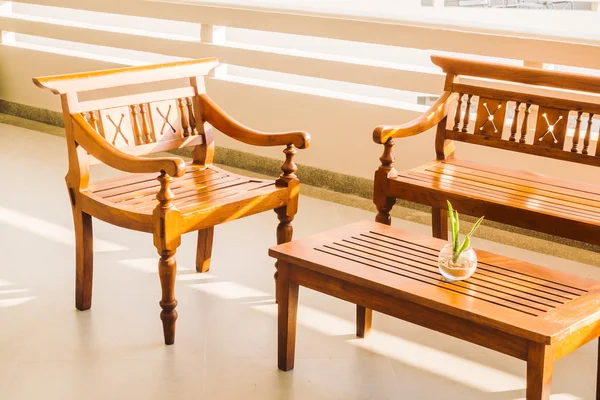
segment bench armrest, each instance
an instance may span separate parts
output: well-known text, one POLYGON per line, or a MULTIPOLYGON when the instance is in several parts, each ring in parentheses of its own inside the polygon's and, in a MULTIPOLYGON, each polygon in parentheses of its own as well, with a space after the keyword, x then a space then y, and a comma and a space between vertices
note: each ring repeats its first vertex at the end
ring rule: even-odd
POLYGON ((90 154, 107 165, 119 170, 131 173, 150 173, 154 172, 159 173, 162 171, 173 177, 181 177, 185 172, 186 167, 183 160, 177 157, 143 158, 128 154, 116 148, 110 144, 88 124, 80 114, 70 114, 73 121, 74 140, 86 150, 90 154))
POLYGON ((237 121, 230 116, 222 109, 209 97, 205 94, 199 96, 202 106, 204 119, 214 127, 225 134, 237 140, 247 144, 258 146, 273 146, 293 144, 296 148, 303 149, 308 148, 310 144, 310 135, 306 132, 265 133, 247 127, 237 121))
POLYGON ((447 116, 450 104, 456 99, 456 93, 444 92, 440 98, 424 114, 410 122, 402 125, 394 126, 378 126, 373 133, 373 139, 375 143, 384 144, 391 138, 400 138, 412 136, 422 133, 428 130, 439 123, 443 118, 447 116))

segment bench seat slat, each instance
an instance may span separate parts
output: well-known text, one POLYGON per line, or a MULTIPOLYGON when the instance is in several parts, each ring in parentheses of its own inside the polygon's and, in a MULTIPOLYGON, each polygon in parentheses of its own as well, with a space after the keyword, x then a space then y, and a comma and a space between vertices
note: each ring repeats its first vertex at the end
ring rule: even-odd
POLYGON ((591 220, 600 220, 600 208, 589 208, 576 204, 571 204, 567 201, 559 201, 549 197, 538 195, 527 195, 517 188, 511 190, 496 185, 492 183, 482 183, 472 180, 458 178, 448 174, 442 173, 437 173, 407 172, 400 175, 413 178, 423 182, 434 182, 447 188, 458 189, 462 190, 466 193, 475 193, 480 196, 501 201, 513 202, 518 204, 529 205, 536 208, 566 214, 575 218, 582 217, 588 218, 591 220))
POLYGON ((531 204, 524 200, 517 201, 501 194, 491 195, 475 188, 468 188, 462 185, 450 182, 442 181, 439 178, 433 177, 429 179, 412 176, 408 173, 403 174, 399 174, 390 187, 397 191, 401 191, 405 185, 418 186, 426 190, 434 190, 440 193, 445 193, 458 195, 468 197, 472 199, 505 206, 572 220, 588 223, 600 223, 596 218, 591 219, 579 214, 575 212, 565 212, 561 210, 555 210, 543 204, 531 204))
MULTIPOLYGON (((540 175, 526 175, 522 178, 518 177, 519 172, 494 168, 479 164, 464 164, 454 159, 450 159, 416 168, 410 171, 399 172, 397 177, 390 178, 390 188, 395 193, 400 192, 403 184, 415 185, 427 190, 432 190, 468 196, 472 198, 538 213, 600 226, 600 201, 596 201, 593 195, 600 196, 600 187, 596 188, 592 185, 584 185, 585 192, 579 192, 572 189, 564 190, 568 183, 556 179, 550 180, 540 175), (538 177, 537 182, 533 181, 532 176, 538 177)), ((402 198, 401 194, 397 197, 402 198)))
POLYGON ((534 187, 529 183, 525 181, 518 183, 518 180, 477 171, 469 170, 462 170, 451 165, 438 165, 430 168, 423 169, 427 174, 437 175, 450 176, 460 181, 465 181, 477 183, 477 186, 482 186, 491 185, 504 192, 509 192, 513 191, 522 196, 530 197, 536 199, 546 199, 558 205, 572 205, 580 209, 595 212, 600 211, 600 202, 589 197, 585 197, 581 192, 575 195, 569 195, 557 192, 550 189, 539 189, 534 187))
POLYGON ((457 158, 442 161, 443 168, 449 168, 464 171, 468 171, 496 179, 499 175, 513 183, 520 184, 526 184, 527 186, 541 190, 545 190, 578 198, 585 198, 600 202, 600 186, 588 184, 581 182, 554 178, 531 172, 506 168, 502 168, 488 165, 483 165, 473 162, 457 158))

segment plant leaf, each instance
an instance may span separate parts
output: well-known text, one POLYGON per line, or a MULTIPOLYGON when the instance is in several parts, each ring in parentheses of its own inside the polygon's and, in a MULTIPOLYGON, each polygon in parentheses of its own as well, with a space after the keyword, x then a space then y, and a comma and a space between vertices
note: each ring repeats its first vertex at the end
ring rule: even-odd
POLYGON ((467 236, 469 237, 472 236, 479 226, 483 221, 485 217, 483 216, 480 218, 479 218, 473 226, 471 230, 468 234, 467 236))
POLYGON ((459 215, 457 210, 454 210, 455 216, 454 215, 455 222, 455 226, 453 227, 454 231, 454 235, 455 239, 453 249, 455 251, 457 251, 459 247, 459 225, 460 227, 459 219, 459 215))
POLYGON ((456 244, 458 239, 455 233, 456 220, 453 208, 450 202, 448 201, 447 200, 448 212, 448 216, 450 220, 450 228, 452 237, 453 249, 453 250, 457 248, 457 244, 456 244))
POLYGON ((447 199, 447 205, 449 214, 452 215, 453 215, 453 208, 450 202, 447 199))

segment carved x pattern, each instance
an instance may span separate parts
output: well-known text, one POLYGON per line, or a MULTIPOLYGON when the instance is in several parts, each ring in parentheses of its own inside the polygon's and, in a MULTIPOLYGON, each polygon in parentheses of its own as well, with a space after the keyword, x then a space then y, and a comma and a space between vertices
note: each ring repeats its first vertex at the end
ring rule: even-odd
POLYGON ((491 112, 490 111, 487 105, 486 101, 483 105, 488 114, 487 120, 484 122, 480 128, 480 131, 484 131, 483 130, 485 126, 488 122, 492 124, 495 133, 499 132, 498 131, 494 119, 495 114, 502 108, 502 104, 498 104, 497 108, 495 109, 493 113, 491 112))
POLYGON ((546 113, 543 113, 542 115, 546 122, 548 126, 548 128, 546 132, 538 139, 538 141, 542 141, 549 133, 552 135, 555 144, 558 143, 558 139, 556 137, 554 133, 554 131, 556 124, 564 118, 561 114, 553 124, 552 125, 549 121, 546 113))
POLYGON ((121 113, 120 118, 118 124, 113 121, 112 116, 108 115, 107 118, 112 124, 115 128, 116 131, 113 139, 112 142, 113 145, 116 145, 116 140, 118 135, 122 135, 121 136, 124 140, 126 144, 129 144, 128 140, 122 131, 122 123, 124 119, 125 115, 121 113))
POLYGON ((169 119, 170 114, 172 109, 172 105, 169 105, 169 106, 165 116, 158 106, 156 109, 159 114, 163 119, 163 124, 161 128, 160 134, 163 135, 164 133, 164 129, 168 126, 171 128, 173 133, 177 131, 176 130, 170 122, 169 119))

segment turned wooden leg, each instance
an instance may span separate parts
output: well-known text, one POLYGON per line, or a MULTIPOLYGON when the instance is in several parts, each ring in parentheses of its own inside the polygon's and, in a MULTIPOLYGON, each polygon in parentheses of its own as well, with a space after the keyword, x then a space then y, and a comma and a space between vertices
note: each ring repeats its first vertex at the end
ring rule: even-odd
POLYGON ((180 213, 173 204, 174 193, 170 190, 170 185, 173 179, 163 170, 157 179, 160 184, 160 189, 156 197, 159 203, 153 211, 153 221, 154 225, 153 234, 154 243, 160 257, 158 265, 159 274, 162 292, 162 298, 159 304, 162 309, 160 316, 163 326, 165 344, 169 345, 174 343, 175 331, 175 325, 178 315, 176 310, 177 302, 174 295, 177 268, 175 258, 176 250, 181 243, 180 220, 180 213))
POLYGON ((196 264, 196 270, 201 273, 209 271, 210 267, 212 249, 213 243, 214 227, 211 227, 198 231, 197 251, 196 264))
POLYGON ((162 309, 160 315, 163 325, 164 336, 165 344, 169 345, 174 343, 175 331, 175 327, 178 314, 176 310, 177 302, 174 295, 175 282, 176 278, 176 269, 175 250, 163 250, 160 254, 160 258, 158 266, 162 292, 162 298, 159 304, 162 309))
POLYGON ((359 305, 356 305, 356 335, 361 338, 365 338, 370 332, 372 324, 372 310, 359 305))
POLYGON ((93 261, 93 243, 92 220, 91 216, 73 207, 74 229, 75 234, 76 256, 76 308, 81 311, 90 309, 92 300, 93 261))
POLYGON ((289 280, 289 264, 279 261, 279 274, 277 288, 279 292, 278 313, 278 368, 283 371, 288 371, 294 368, 295 349, 299 285, 289 280))
MULTIPOLYGON (((293 232, 293 227, 291 223, 294 219, 294 215, 287 215, 287 207, 281 207, 274 210, 276 212, 279 222, 276 233, 277 239, 277 244, 287 243, 292 240, 293 232)), ((276 303, 278 300, 277 282, 278 276, 278 265, 279 261, 275 262, 276 271, 274 275, 275 285, 276 303)))
POLYGON ((447 209, 438 208, 432 207, 432 229, 433 237, 439 238, 444 240, 448 240, 448 213, 447 209))
POLYGON ((378 214, 376 216, 375 221, 381 223, 388 225, 391 225, 391 219, 390 212, 396 202, 396 198, 392 197, 386 197, 384 202, 381 204, 375 204, 378 210, 378 214))
POLYGON ((548 400, 550 396, 552 376, 554 364, 554 360, 551 347, 540 343, 531 342, 528 350, 527 371, 527 377, 526 400, 548 400))

